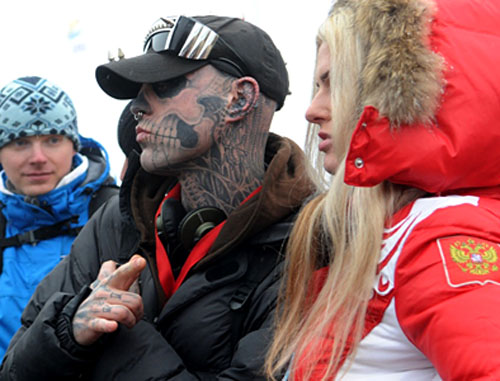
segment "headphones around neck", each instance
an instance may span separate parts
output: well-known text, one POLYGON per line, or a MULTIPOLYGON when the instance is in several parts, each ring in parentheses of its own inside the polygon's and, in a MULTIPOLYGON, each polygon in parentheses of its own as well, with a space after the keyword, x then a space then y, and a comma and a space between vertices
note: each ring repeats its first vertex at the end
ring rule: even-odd
POLYGON ((179 224, 178 231, 179 238, 186 250, 191 250, 198 241, 211 230, 227 218, 225 213, 220 209, 213 207, 203 207, 186 214, 179 224))
POLYGON ((175 242, 179 242, 186 251, 189 253, 199 240, 211 230, 227 218, 225 212, 220 209, 213 207, 202 207, 186 213, 180 202, 175 199, 168 199, 163 202, 160 214, 156 221, 157 232, 165 247, 167 247, 167 240, 169 246, 177 246, 175 242))

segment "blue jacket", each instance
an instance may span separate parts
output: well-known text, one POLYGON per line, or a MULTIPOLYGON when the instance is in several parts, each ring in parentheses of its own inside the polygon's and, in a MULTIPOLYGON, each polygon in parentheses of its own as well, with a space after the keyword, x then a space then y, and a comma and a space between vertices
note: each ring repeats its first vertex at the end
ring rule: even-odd
MULTIPOLYGON (((90 139, 82 138, 82 149, 73 157, 73 170, 60 181, 65 185, 60 185, 48 193, 37 197, 28 197, 10 192, 7 188, 7 179, 4 171, 1 172, 0 187, 0 201, 1 211, 6 221, 4 237, 9 237, 45 226, 50 226, 75 216, 70 227, 82 227, 89 219, 89 203, 94 193, 104 184, 115 183, 109 176, 109 163, 106 151, 100 144, 90 139)), ((38 284, 69 252, 75 235, 61 235, 54 238, 43 240, 35 244, 26 244, 8 247, 3 250, 3 267, 0 276, 0 358, 3 356, 11 338, 21 325, 20 317, 26 305, 38 284)))

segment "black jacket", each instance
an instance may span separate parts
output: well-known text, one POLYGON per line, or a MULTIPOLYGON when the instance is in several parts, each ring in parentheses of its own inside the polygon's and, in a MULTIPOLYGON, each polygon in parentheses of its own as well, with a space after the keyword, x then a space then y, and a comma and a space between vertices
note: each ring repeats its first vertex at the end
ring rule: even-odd
POLYGON ((120 380, 263 380, 262 368, 273 319, 282 261, 281 251, 290 228, 290 220, 313 188, 304 170, 304 158, 300 150, 290 141, 272 136, 269 142, 270 161, 260 193, 231 213, 225 225, 206 257, 193 268, 184 282, 169 300, 165 299, 157 278, 152 220, 163 194, 173 185, 172 180, 146 174, 141 168, 137 170, 131 184, 123 182, 120 204, 116 196, 95 214, 76 239, 71 254, 43 280, 23 314, 23 325, 11 342, 0 371, 0 380, 55 380, 59 379, 120 380), (121 326, 116 333, 106 335, 89 348, 76 345, 71 332, 71 320, 78 306, 90 293, 89 285, 96 279, 101 264, 109 258, 122 263, 137 251, 147 259, 148 267, 141 274, 140 285, 146 316, 131 329, 121 326))

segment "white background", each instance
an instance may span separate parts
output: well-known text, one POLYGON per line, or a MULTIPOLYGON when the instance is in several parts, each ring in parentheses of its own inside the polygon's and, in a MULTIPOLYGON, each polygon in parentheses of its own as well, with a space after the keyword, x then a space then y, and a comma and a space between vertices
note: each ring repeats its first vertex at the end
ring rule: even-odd
POLYGON ((118 146, 116 135, 118 118, 127 101, 120 101, 109 97, 99 87, 95 79, 95 67, 108 61, 108 52, 116 56, 119 47, 129 57, 141 54, 144 38, 151 24, 160 17, 181 14, 189 16, 211 14, 239 17, 255 24, 268 32, 282 53, 289 72, 291 94, 287 98, 285 105, 275 116, 271 131, 290 137, 303 147, 307 125, 304 117, 311 95, 315 56, 315 36, 318 27, 326 16, 331 0, 312 0, 304 2, 297 2, 278 0, 135 0, 16 0, 3 0, 0 12, 0 88, 17 77, 28 76, 38 76, 46 78, 66 91, 73 101, 77 111, 79 131, 81 135, 94 138, 104 145, 110 157, 112 175, 118 177, 124 157, 118 146))

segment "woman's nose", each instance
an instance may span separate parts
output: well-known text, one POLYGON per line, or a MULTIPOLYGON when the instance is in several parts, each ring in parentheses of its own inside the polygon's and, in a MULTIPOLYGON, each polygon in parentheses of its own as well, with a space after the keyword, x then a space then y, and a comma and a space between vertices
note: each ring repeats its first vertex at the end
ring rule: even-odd
POLYGON ((329 96, 326 95, 319 92, 313 98, 306 112, 305 116, 307 120, 311 123, 320 124, 325 121, 329 121, 331 118, 331 109, 329 96))

